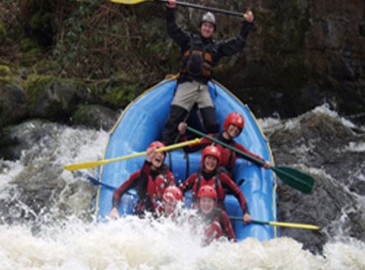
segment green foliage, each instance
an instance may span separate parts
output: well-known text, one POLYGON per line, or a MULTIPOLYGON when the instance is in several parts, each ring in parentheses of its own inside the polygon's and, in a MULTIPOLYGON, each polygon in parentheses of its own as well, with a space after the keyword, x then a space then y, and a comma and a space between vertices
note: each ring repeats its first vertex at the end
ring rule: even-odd
POLYGON ((137 86, 133 85, 123 85, 125 86, 111 87, 107 90, 106 94, 103 95, 102 100, 109 106, 116 109, 123 107, 124 107, 128 104, 135 98, 137 93, 139 93, 140 89, 137 86))
MULTIPOLYGON (((92 126, 94 123, 95 125, 95 119, 94 115, 90 113, 89 109, 90 105, 81 105, 72 116, 73 123, 74 122, 80 124, 81 124, 88 126, 92 126)), ((94 106, 96 106, 95 104, 94 106)))
POLYGON ((96 78, 95 74, 104 73, 103 66, 104 63, 103 56, 99 57, 99 48, 102 48, 105 36, 103 35, 102 31, 106 31, 106 27, 103 24, 101 32, 98 25, 95 29, 93 26, 93 20, 98 20, 95 17, 100 4, 105 1, 91 0, 80 2, 71 15, 66 20, 66 29, 64 37, 58 41, 53 53, 62 70, 74 76, 96 78), (90 59, 91 54, 93 59, 91 63, 90 59))
MULTIPOLYGON (((20 9, 16 10, 17 5, 9 3, 7 7, 9 11, 7 15, 13 13, 19 20, 12 22, 11 26, 5 25, 8 30, 8 37, 12 36, 11 44, 18 44, 10 48, 0 47, 0 53, 6 57, 6 63, 10 62, 27 67, 26 73, 47 74, 56 76, 81 78, 88 81, 104 80, 108 78, 123 75, 128 83, 139 84, 147 87, 167 74, 177 72, 179 56, 178 48, 172 45, 171 41, 166 34, 163 5, 152 3, 134 6, 126 6, 100 0, 67 1, 63 0, 56 2, 49 0, 24 0, 20 9), (53 41, 53 46, 49 47, 49 41, 53 41)), ((8 17, 4 17, 8 23, 12 21, 8 17)))
POLYGON ((3 76, 9 75, 10 71, 10 68, 8 66, 4 65, 0 65, 0 77, 5 77, 3 76))
POLYGON ((6 40, 5 39, 5 38, 7 34, 7 32, 5 24, 4 25, 3 21, 0 20, 0 43, 6 40))
POLYGON ((58 41, 53 53, 54 58, 60 72, 73 76, 96 80, 117 76, 121 73, 127 73, 129 78, 136 83, 144 83, 148 85, 157 78, 163 76, 161 72, 161 66, 167 60, 166 39, 164 20, 154 12, 150 12, 152 7, 162 12, 161 5, 148 4, 137 6, 128 6, 96 1, 81 1, 66 21, 65 35, 58 41))
POLYGON ((38 61, 38 59, 42 52, 38 45, 31 39, 27 38, 20 40, 20 49, 22 54, 21 63, 21 64, 25 66, 29 66, 32 65, 38 61))
POLYGON ((46 86, 52 82, 53 81, 58 79, 54 77, 46 75, 32 75, 27 78, 27 80, 23 82, 23 88, 24 88, 26 92, 27 102, 27 106, 28 108, 32 108, 35 104, 35 103, 39 96, 44 90, 46 86))
POLYGON ((34 39, 39 45, 46 49, 51 45, 54 36, 57 30, 57 16, 58 8, 55 2, 51 0, 28 0, 26 14, 27 12, 26 22, 26 26, 28 29, 28 35, 34 39))

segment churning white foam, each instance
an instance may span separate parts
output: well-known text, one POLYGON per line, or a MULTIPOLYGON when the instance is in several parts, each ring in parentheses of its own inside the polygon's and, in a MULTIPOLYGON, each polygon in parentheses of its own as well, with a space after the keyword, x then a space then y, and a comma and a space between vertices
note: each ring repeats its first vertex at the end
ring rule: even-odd
POLYGON ((106 269, 110 270, 131 269, 155 270, 179 269, 183 270, 206 269, 308 269, 363 269, 365 262, 364 254, 365 248, 363 243, 356 241, 345 243, 327 243, 324 248, 324 255, 315 255, 303 249, 301 244, 292 239, 283 237, 265 242, 260 242, 255 239, 247 239, 238 243, 231 243, 227 241, 214 242, 209 247, 201 247, 199 238, 191 232, 189 226, 181 226, 169 221, 164 222, 141 220, 135 217, 129 217, 113 222, 98 224, 85 224, 74 220, 62 227, 43 228, 42 232, 37 236, 33 236, 29 229, 22 227, 16 227, 0 226, 0 253, 1 269, 21 269, 25 270, 46 269, 86 269, 106 269))

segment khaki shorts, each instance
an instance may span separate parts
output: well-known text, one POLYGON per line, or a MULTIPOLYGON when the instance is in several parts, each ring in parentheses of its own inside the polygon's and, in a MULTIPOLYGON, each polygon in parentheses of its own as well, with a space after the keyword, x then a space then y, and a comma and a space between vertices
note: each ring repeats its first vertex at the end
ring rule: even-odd
POLYGON ((208 88, 208 84, 203 84, 195 81, 189 82, 189 81, 178 85, 175 94, 174 98, 171 105, 176 105, 182 107, 188 111, 190 111, 195 103, 197 104, 199 109, 207 107, 214 107, 208 88))

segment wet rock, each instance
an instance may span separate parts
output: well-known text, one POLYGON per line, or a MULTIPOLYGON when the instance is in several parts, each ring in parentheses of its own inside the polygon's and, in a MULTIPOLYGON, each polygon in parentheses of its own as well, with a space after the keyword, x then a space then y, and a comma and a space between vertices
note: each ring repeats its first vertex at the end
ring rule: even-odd
MULTIPOLYGON (((256 116, 261 117, 271 116, 276 113, 285 118, 294 117, 326 102, 345 116, 361 115, 352 119, 364 123, 365 91, 365 75, 364 71, 365 41, 364 2, 359 0, 344 4, 344 1, 294 1, 277 3, 277 1, 268 0, 252 6, 258 31, 249 34, 246 46, 242 52, 232 57, 222 59, 221 64, 215 68, 215 78, 251 107, 256 116)), ((0 33, 6 34, 7 45, 12 42, 17 45, 15 50, 8 53, 5 63, 10 62, 14 57, 27 66, 36 66, 36 74, 61 74, 63 77, 79 77, 92 82, 88 90, 92 92, 92 88, 101 81, 107 82, 109 78, 121 74, 125 77, 126 85, 98 88, 91 104, 100 104, 116 110, 127 105, 137 91, 143 90, 169 73, 175 73, 179 68, 179 49, 167 35, 165 29, 164 10, 160 6, 148 5, 139 6, 131 13, 123 9, 118 9, 110 21, 107 16, 100 18, 100 22, 92 26, 88 24, 88 15, 97 17, 104 11, 97 3, 81 5, 70 5, 65 11, 68 19, 78 21, 78 24, 65 24, 62 20, 58 23, 64 27, 55 27, 55 14, 60 14, 59 6, 52 5, 50 0, 41 4, 36 1, 27 1, 14 16, 10 5, 4 5, 7 14, 0 24, 0 33), (52 50, 53 56, 51 62, 40 56, 44 51, 52 50), (103 40, 91 34, 104 31, 109 28, 108 35, 103 40), (90 48, 95 48, 99 53, 90 54, 90 48), (16 31, 18 24, 26 29, 16 31), (56 70, 47 70, 54 65, 56 70), (62 29, 63 33, 57 33, 57 29, 62 29), (139 20, 140 16, 145 17, 143 21, 139 20), (19 40, 12 35, 21 36, 19 40), (110 22, 115 26, 110 28, 110 22)), ((79 103, 75 105, 74 94, 69 86, 58 86, 64 89, 64 98, 54 88, 36 100, 31 100, 30 112, 38 117, 51 117, 48 119, 66 121, 73 113, 79 103), (44 105, 44 96, 49 100, 56 95, 59 101, 54 100, 48 105, 44 105)), ((235 37, 239 31, 240 21, 236 18, 217 14, 218 30, 215 36, 217 40, 235 37)), ((197 31, 202 12, 194 9, 177 9, 176 19, 185 31, 197 31)), ((247 3, 222 0, 214 0, 210 5, 224 8, 244 11, 247 7, 247 3)), ((8 47, 0 47, 1 51, 9 52, 8 47)), ((86 100, 81 98, 81 104, 86 100)))
POLYGON ((26 94, 28 100, 27 104, 29 111, 30 117, 39 117, 52 120, 65 121, 67 122, 72 114, 75 110, 78 103, 82 102, 83 92, 87 90, 78 87, 78 85, 69 81, 65 81, 49 76, 33 76, 28 79, 26 94))
POLYGON ((45 135, 51 133, 53 129, 51 124, 47 121, 43 120, 31 120, 15 126, 9 126, 3 129, 0 134, 0 157, 9 160, 16 160, 20 158, 22 151, 25 151, 29 149, 34 145, 39 143, 45 135))
POLYGON ((37 231, 41 225, 60 223, 71 215, 77 214, 81 218, 90 220, 90 212, 92 209, 90 205, 94 192, 94 187, 87 182, 81 181, 69 184, 63 179, 62 175, 63 167, 43 163, 33 163, 26 166, 15 178, 12 182, 8 192, 12 195, 6 200, 0 199, 0 214, 4 217, 0 223, 13 224, 27 224, 31 225, 33 231, 37 231))
POLYGON ((16 123, 23 119, 26 115, 26 101, 24 92, 22 88, 17 85, 7 81, 0 78, 0 128, 7 125, 16 123))
MULTIPOLYGON (((355 1, 348 5, 341 1, 320 3, 313 1, 288 2, 277 5, 272 1, 265 1, 260 7, 254 10, 257 20, 258 31, 248 36, 247 45, 236 62, 225 62, 225 67, 217 70, 217 80, 233 91, 245 102, 249 104, 254 113, 259 117, 271 116, 274 111, 283 117, 293 117, 304 113, 325 102, 332 104, 334 109, 345 115, 360 114, 365 112, 365 76, 364 61, 365 53, 364 20, 363 11, 365 5, 363 1, 355 1)), ((355 120, 364 123, 363 117, 355 120)))
MULTIPOLYGON (((349 190, 353 192, 360 195, 361 196, 365 196, 365 181, 360 179, 357 179, 357 181, 355 181, 349 185, 349 190)), ((362 168, 363 171, 365 171, 365 168, 362 168)))
POLYGON ((315 180, 315 185, 312 193, 308 195, 303 194, 283 184, 279 185, 279 221, 315 224, 321 227, 322 231, 304 231, 289 229, 282 229, 282 235, 291 237, 303 243, 305 248, 317 253, 322 251, 322 245, 330 239, 341 237, 354 237, 358 239, 363 239, 364 214, 360 196, 364 193, 364 183, 363 176, 365 160, 365 152, 359 148, 365 143, 364 132, 353 128, 350 123, 345 123, 343 119, 325 108, 321 107, 303 115, 297 119, 289 120, 280 128, 268 135, 277 164, 294 167, 312 176, 315 180))
POLYGON ((118 114, 111 110, 103 106, 97 105, 81 105, 72 116, 72 123, 78 125, 82 125, 90 128, 107 130, 111 129, 117 120, 118 114))

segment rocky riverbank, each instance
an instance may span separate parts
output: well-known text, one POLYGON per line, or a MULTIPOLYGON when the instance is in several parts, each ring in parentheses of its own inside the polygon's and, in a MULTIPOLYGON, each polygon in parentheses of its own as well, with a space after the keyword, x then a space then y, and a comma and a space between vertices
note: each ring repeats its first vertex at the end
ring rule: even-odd
MULTIPOLYGON (((63 123, 89 125, 99 128, 107 128, 111 125, 102 120, 104 114, 115 118, 119 110, 150 85, 162 79, 166 74, 178 71, 178 49, 166 35, 163 6, 155 3, 145 3, 135 6, 126 6, 98 0, 91 0, 79 2, 22 0, 13 2, 4 1, 0 6, 0 127, 15 124, 29 118, 42 118, 63 123)), ((250 34, 244 53, 225 60, 216 69, 216 79, 230 89, 260 117, 276 114, 283 118, 299 115, 325 102, 333 109, 357 122, 365 123, 365 3, 359 0, 318 2, 311 0, 284 2, 268 0, 256 2, 222 1, 198 2, 202 4, 232 10, 244 10, 250 6, 256 15, 257 32, 250 34)), ((238 31, 240 19, 218 15, 217 39, 233 37, 238 31)), ((195 30, 202 12, 180 7, 177 12, 177 19, 184 29, 195 30)))

